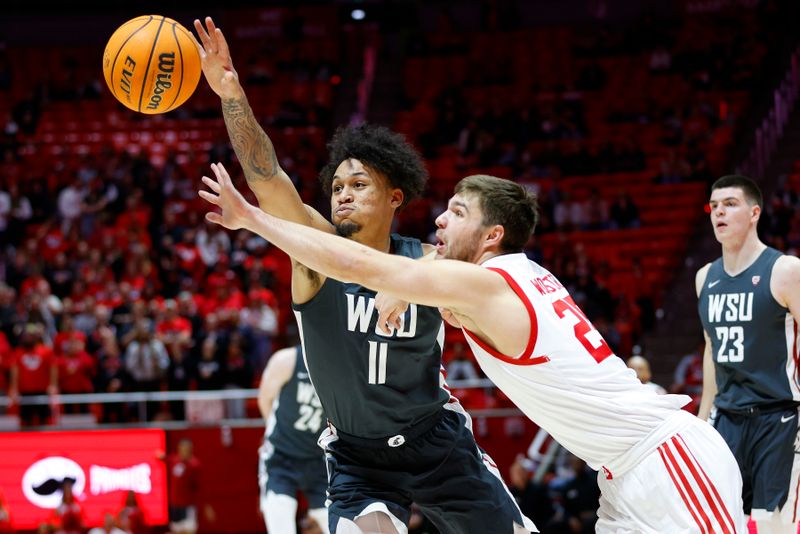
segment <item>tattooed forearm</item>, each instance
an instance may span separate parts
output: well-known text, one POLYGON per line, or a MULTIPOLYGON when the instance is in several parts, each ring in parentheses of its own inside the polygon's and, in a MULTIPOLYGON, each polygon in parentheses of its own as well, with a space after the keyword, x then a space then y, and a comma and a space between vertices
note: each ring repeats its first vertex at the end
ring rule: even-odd
POLYGON ((246 99, 227 99, 222 101, 222 109, 225 124, 235 152, 242 166, 247 182, 269 181, 279 170, 278 162, 272 142, 258 123, 246 99))

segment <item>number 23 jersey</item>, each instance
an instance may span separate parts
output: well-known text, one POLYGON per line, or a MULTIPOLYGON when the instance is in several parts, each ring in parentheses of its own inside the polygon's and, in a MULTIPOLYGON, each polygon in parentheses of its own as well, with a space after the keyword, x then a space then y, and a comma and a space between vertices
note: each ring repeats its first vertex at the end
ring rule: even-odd
POLYGON ((481 265, 501 274, 528 309, 528 316, 518 320, 530 320, 531 332, 528 344, 523 354, 511 357, 498 352, 467 330, 465 336, 485 374, 533 421, 553 436, 556 441, 597 470, 622 458, 636 445, 657 447, 669 431, 663 424, 691 400, 685 395, 659 395, 638 380, 633 370, 627 368, 623 361, 615 355, 600 334, 576 305, 565 288, 551 273, 522 254, 497 255, 481 265))
POLYGON ((785 307, 781 306, 773 297, 770 286, 772 271, 775 263, 782 253, 768 246, 750 266, 736 276, 729 276, 724 270, 721 257, 711 264, 699 296, 698 308, 703 327, 711 341, 718 393, 714 404, 722 410, 741 410, 756 406, 791 401, 800 401, 800 385, 797 372, 798 360, 798 329, 796 320, 785 307))

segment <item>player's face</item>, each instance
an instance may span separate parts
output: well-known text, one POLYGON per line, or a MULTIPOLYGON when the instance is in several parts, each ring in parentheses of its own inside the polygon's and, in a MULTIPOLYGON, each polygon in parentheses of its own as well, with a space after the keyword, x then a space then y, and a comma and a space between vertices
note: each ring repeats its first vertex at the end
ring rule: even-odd
POLYGON ((451 259, 470 262, 476 262, 482 253, 481 246, 484 228, 482 223, 483 217, 478 198, 472 195, 455 194, 449 201, 447 210, 437 217, 436 246, 437 258, 451 259))
POLYGON ((392 189, 385 178, 356 159, 349 159, 342 162, 337 168, 331 186, 331 217, 338 234, 345 237, 350 237, 360 231, 375 218, 391 218, 398 206, 397 197, 402 201, 402 194, 396 189, 392 189))
POLYGON ((756 205, 751 206, 747 201, 741 188, 735 187, 729 187, 713 190, 709 201, 710 211, 710 218, 716 239, 721 242, 728 241, 732 239, 740 239, 748 233, 757 223, 760 208, 756 205))

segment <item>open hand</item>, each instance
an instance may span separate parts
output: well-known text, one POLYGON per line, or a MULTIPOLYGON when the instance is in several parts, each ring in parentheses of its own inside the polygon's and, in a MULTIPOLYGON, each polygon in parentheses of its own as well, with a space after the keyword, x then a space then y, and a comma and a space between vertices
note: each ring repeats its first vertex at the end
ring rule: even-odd
POLYGON ((239 83, 238 75, 234 69, 228 45, 222 31, 216 27, 211 17, 205 17, 206 28, 199 20, 194 19, 194 26, 202 44, 195 39, 200 54, 203 73, 212 90, 222 98, 241 98, 243 91, 239 83))
POLYGON ((203 176, 202 181, 212 192, 202 190, 198 191, 199 196, 210 203, 221 208, 222 212, 208 212, 205 217, 208 221, 232 230, 243 228, 249 219, 253 207, 245 199, 233 185, 230 177, 226 170, 221 163, 211 164, 212 170, 216 176, 216 180, 203 176))

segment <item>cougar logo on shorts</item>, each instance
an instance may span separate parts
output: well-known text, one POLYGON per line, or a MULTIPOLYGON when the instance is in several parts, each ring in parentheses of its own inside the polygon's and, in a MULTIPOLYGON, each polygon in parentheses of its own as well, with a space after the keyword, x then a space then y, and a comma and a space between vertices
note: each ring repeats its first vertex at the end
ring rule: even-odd
POLYGON ((76 498, 83 493, 86 482, 86 476, 79 464, 68 458, 57 456, 52 456, 40 460, 32 464, 25 472, 22 479, 22 487, 25 497, 33 504, 41 508, 55 509, 62 502, 62 487, 65 480, 73 481, 73 493, 76 498))

